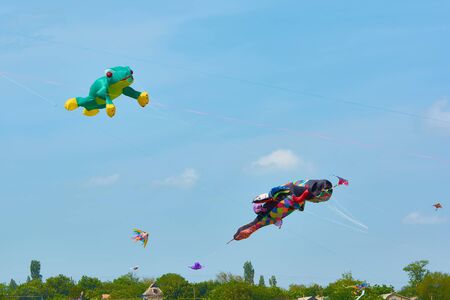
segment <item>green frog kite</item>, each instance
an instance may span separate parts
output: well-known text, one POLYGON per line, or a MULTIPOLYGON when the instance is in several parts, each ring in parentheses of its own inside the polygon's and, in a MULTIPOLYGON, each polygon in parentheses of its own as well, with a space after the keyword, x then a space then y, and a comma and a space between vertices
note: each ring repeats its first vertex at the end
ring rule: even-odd
POLYGON ((123 94, 129 97, 136 99, 139 104, 144 108, 149 102, 149 96, 147 92, 139 92, 130 87, 134 80, 133 75, 133 71, 128 67, 117 66, 106 70, 105 72, 105 76, 98 78, 90 87, 89 95, 85 98, 81 97, 71 98, 65 102, 65 108, 70 111, 76 109, 81 106, 84 107, 83 114, 87 116, 94 116, 98 113, 100 109, 106 108, 106 112, 109 117, 114 117, 116 109, 113 100, 123 94))

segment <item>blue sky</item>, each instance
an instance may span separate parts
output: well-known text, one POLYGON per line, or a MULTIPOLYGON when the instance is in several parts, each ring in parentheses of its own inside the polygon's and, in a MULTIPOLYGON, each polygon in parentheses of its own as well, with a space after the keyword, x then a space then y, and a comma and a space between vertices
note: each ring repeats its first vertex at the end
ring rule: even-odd
POLYGON ((125 273, 134 265, 140 265, 139 277, 156 277, 169 272, 179 273, 191 281, 211 279, 220 271, 241 274, 244 261, 251 260, 257 275, 276 276, 280 285, 286 287, 291 283, 328 283, 347 271, 371 283, 389 283, 399 288, 408 281, 402 267, 415 260, 428 259, 432 270, 450 272, 449 207, 448 185, 450 161, 449 55, 450 5, 447 1, 380 1, 363 4, 359 1, 183 1, 140 1, 126 6, 112 1, 87 2, 17 1, 0 7, 0 83, 3 113, 0 119, 0 171, 2 208, 0 222, 0 281, 25 281, 31 259, 41 260, 43 277, 65 274, 77 279, 86 274, 108 280, 125 273), (282 230, 272 227, 263 228, 247 240, 225 245, 238 227, 254 219, 250 199, 280 183, 299 178, 331 178, 334 173, 350 179, 350 186, 337 190, 329 204, 308 205, 305 213, 295 213, 285 220, 282 230), (149 91, 153 103, 144 109, 125 97, 115 100, 118 112, 112 120, 102 111, 96 118, 85 118, 80 111, 66 112, 62 106, 69 97, 85 96, 91 83, 109 67, 128 64, 135 72, 134 88, 149 91), (130 241, 131 229, 137 227, 151 232, 146 250, 130 241), (198 260, 208 267, 196 273, 185 267, 198 260), (445 208, 435 213, 431 204, 440 201, 445 208), (336 210, 364 225, 357 225, 336 210))

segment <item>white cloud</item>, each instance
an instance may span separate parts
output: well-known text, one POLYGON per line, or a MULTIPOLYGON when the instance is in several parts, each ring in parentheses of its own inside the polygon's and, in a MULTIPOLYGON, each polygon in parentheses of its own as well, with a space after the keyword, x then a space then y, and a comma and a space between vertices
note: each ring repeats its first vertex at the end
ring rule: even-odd
POLYGON ((162 180, 154 181, 153 184, 159 186, 168 186, 184 188, 186 189, 191 188, 197 183, 199 179, 199 175, 197 171, 195 169, 189 168, 183 171, 180 175, 171 176, 166 178, 162 180))
POLYGON ((441 100, 437 101, 431 105, 427 112, 427 118, 429 118, 427 121, 427 125, 432 128, 437 128, 446 129, 450 130, 450 108, 447 109, 449 110, 445 110, 448 102, 445 98, 441 100))
POLYGON ((444 217, 435 216, 423 215, 420 213, 416 212, 412 212, 403 218, 403 223, 408 224, 412 224, 429 225, 446 223, 447 219, 444 217))
POLYGON ((119 174, 112 174, 114 175, 104 176, 93 177, 87 182, 87 186, 90 187, 94 187, 109 186, 114 184, 119 180, 120 176, 119 174))
POLYGON ((250 169, 255 171, 264 172, 282 170, 280 171, 292 170, 301 167, 308 169, 312 169, 312 163, 307 162, 305 161, 290 150, 280 149, 272 152, 259 158, 255 161, 251 163, 250 169))

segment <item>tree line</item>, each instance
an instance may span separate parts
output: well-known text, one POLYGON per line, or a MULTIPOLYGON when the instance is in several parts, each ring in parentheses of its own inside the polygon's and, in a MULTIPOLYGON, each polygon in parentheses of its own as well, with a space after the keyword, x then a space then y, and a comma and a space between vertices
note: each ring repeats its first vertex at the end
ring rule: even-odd
MULTIPOLYGON (((354 278, 351 273, 346 273, 340 278, 326 286, 322 286, 318 284, 291 284, 287 290, 277 286, 277 281, 274 275, 268 278, 268 285, 266 285, 264 276, 260 276, 257 285, 255 281, 255 271, 250 261, 245 262, 242 276, 223 272, 217 274, 215 279, 199 282, 189 282, 180 275, 172 273, 165 274, 158 278, 139 278, 130 272, 111 281, 102 281, 96 277, 83 276, 77 281, 62 274, 48 278, 44 280, 40 272, 41 265, 39 261, 33 260, 30 265, 30 274, 25 282, 19 284, 12 278, 9 283, 0 283, 0 300, 12 299, 23 300, 29 300, 33 297, 44 300, 77 299, 82 298, 88 300, 101 299, 102 294, 109 294, 112 299, 139 299, 153 281, 160 287, 164 294, 164 299, 187 299, 236 300, 290 300, 305 296, 328 296, 330 300, 355 300, 354 290, 350 287, 365 282, 354 278)), ((411 263, 403 269, 409 276, 409 283, 398 292, 405 296, 418 296, 420 300, 450 300, 450 274, 438 272, 431 272, 426 268, 428 261, 422 260, 411 263)), ((382 294, 394 292, 394 288, 389 285, 369 285, 364 296, 364 300, 380 300, 382 294)))

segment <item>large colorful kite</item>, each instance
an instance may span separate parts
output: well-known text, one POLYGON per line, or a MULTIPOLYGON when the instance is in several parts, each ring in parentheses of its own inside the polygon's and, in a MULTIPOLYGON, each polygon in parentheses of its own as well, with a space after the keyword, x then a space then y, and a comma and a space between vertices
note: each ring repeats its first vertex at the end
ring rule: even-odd
POLYGON ((106 70, 105 72, 105 76, 99 78, 91 85, 88 97, 81 97, 71 98, 65 102, 65 108, 68 110, 74 110, 80 107, 84 107, 83 114, 87 116, 95 116, 102 109, 106 108, 106 112, 109 117, 114 117, 116 109, 113 100, 123 94, 129 97, 136 99, 141 106, 144 107, 149 103, 149 96, 147 92, 139 92, 130 87, 134 80, 133 75, 133 71, 128 67, 117 66, 106 70))
POLYGON ((304 211, 306 201, 317 203, 328 201, 333 193, 333 188, 339 185, 348 185, 348 180, 338 177, 339 181, 334 187, 329 180, 300 180, 272 188, 270 192, 266 194, 262 194, 253 199, 253 208, 257 216, 253 221, 239 228, 230 242, 234 240, 240 240, 248 238, 252 234, 259 229, 268 225, 273 224, 281 228, 282 224, 282 220, 296 210, 304 211))

